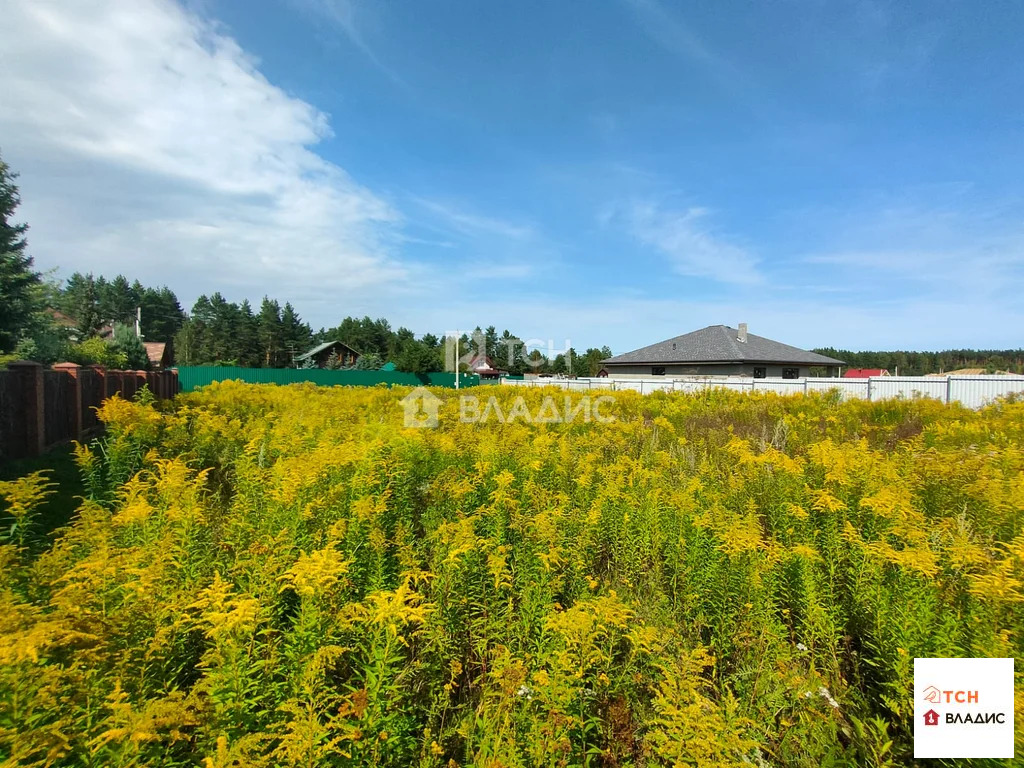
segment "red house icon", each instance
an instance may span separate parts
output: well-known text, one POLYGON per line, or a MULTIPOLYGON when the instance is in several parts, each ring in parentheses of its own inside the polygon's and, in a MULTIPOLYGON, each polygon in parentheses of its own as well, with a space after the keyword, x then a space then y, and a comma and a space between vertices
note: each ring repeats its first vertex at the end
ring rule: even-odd
POLYGON ((939 721, 939 714, 934 710, 928 710, 924 715, 925 725, 932 726, 937 725, 939 721))

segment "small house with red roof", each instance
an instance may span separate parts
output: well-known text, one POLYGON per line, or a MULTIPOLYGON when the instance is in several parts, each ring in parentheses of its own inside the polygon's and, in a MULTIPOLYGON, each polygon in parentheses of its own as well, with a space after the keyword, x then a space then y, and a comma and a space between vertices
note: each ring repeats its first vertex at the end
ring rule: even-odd
POLYGON ((499 369, 495 366, 493 361, 489 356, 477 354, 468 363, 471 372, 479 376, 483 379, 496 379, 508 372, 499 369))
POLYGON ((890 375, 887 369, 867 368, 849 368, 843 374, 843 378, 862 379, 873 377, 886 376, 890 375))
POLYGON ((172 346, 168 343, 160 342, 143 342, 149 362, 150 368, 157 370, 161 370, 171 366, 173 358, 172 346))

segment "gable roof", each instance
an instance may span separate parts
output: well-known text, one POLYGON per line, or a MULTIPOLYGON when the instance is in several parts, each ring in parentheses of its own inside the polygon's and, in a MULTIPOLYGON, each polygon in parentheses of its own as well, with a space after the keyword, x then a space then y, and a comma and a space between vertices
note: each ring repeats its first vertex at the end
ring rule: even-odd
POLYGON ((164 361, 164 357, 167 345, 165 342, 143 342, 149 361, 153 366, 158 366, 162 365, 164 361))
POLYGON ((504 372, 495 366, 494 362, 490 357, 477 353, 471 359, 468 364, 469 368, 475 373, 496 374, 504 372))
POLYGON ((696 363, 736 363, 745 362, 790 363, 808 365, 845 365, 842 361, 748 333, 746 342, 742 343, 737 340, 737 330, 726 325, 714 325, 604 360, 602 364, 696 363))
POLYGON ((343 342, 336 340, 325 342, 295 357, 296 360, 306 359, 326 350, 332 346, 339 345, 343 347, 348 351, 359 357, 359 353, 348 345, 343 342))

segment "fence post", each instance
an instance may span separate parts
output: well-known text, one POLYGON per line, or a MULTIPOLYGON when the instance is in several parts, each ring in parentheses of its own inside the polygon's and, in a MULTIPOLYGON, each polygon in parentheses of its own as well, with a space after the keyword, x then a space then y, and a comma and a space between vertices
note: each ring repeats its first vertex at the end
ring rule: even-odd
POLYGON ((946 404, 950 403, 951 399, 951 385, 952 377, 947 374, 946 381, 946 389, 945 400, 946 404))
POLYGON ((45 447, 44 374, 43 365, 30 361, 16 361, 8 364, 8 369, 14 373, 18 378, 26 430, 26 454, 32 456, 41 455, 45 447))
POLYGON ((870 375, 867 379, 867 387, 866 398, 870 403, 872 400, 871 383, 871 379, 870 375))
POLYGON ((98 381, 99 402, 91 404, 97 406, 107 397, 106 367, 97 364, 93 364, 88 367, 96 374, 98 381))
POLYGON ((82 398, 83 396, 80 375, 81 366, 77 364, 69 362, 65 362, 56 364, 52 366, 53 370, 59 371, 68 375, 72 383, 74 416, 73 437, 76 441, 81 441, 83 432, 83 405, 82 398))

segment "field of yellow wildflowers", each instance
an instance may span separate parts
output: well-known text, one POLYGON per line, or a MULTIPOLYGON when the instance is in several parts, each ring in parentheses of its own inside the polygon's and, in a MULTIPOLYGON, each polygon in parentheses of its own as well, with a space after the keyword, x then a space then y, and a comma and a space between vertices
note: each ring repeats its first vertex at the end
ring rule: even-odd
MULTIPOLYGON (((223 382, 165 405, 110 399, 101 411, 108 435, 76 452, 88 492, 72 524, 44 546, 30 546, 33 509, 47 491, 41 474, 0 486, 7 508, 0 532, 0 760, 4 766, 607 766, 911 766, 912 672, 914 656, 1024 656, 1024 403, 1004 402, 976 412, 927 400, 844 403, 829 395, 790 398, 711 391, 696 396, 620 393, 601 410, 615 422, 460 424, 455 391, 444 390, 437 429, 404 429, 399 399, 408 389, 279 387, 223 382)), ((507 406, 520 395, 533 412, 551 389, 485 388, 507 406)))

